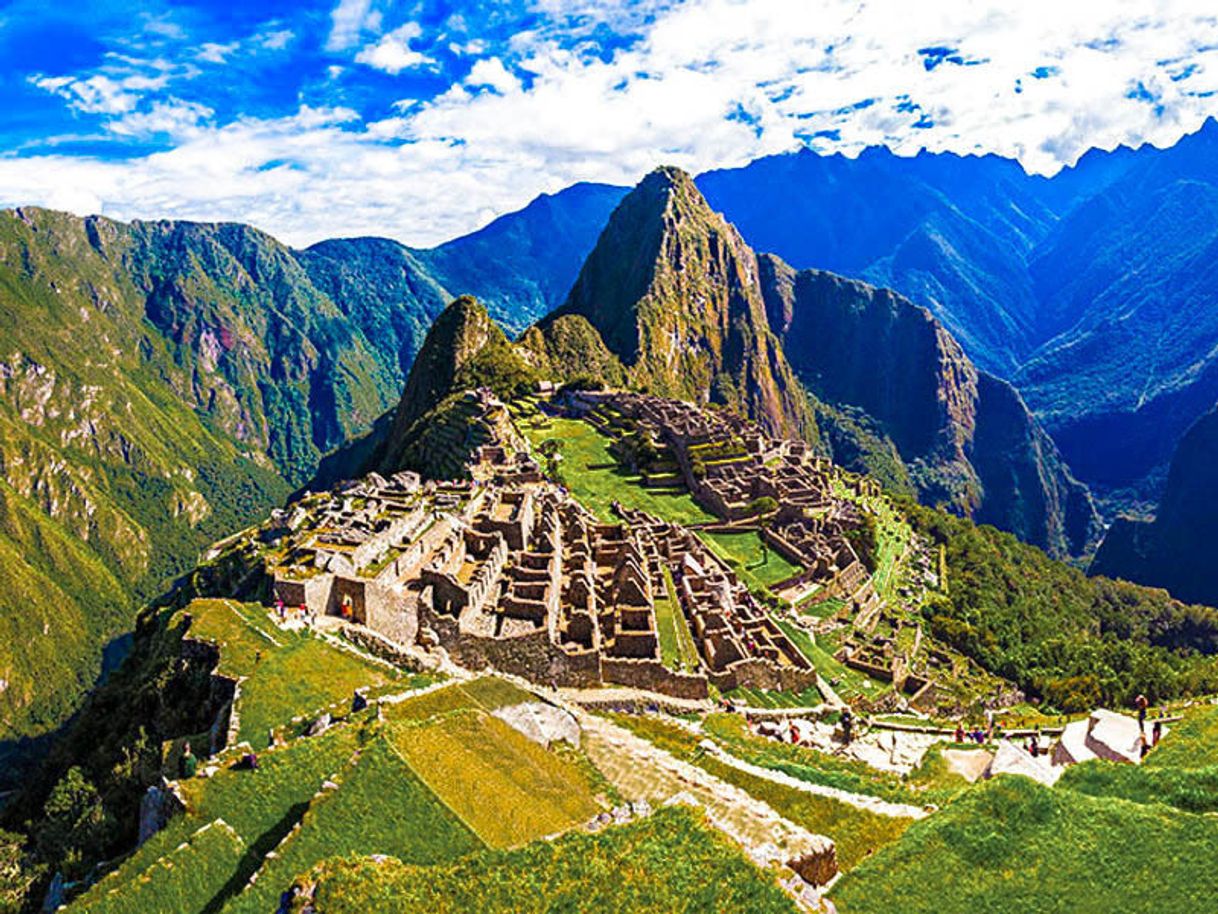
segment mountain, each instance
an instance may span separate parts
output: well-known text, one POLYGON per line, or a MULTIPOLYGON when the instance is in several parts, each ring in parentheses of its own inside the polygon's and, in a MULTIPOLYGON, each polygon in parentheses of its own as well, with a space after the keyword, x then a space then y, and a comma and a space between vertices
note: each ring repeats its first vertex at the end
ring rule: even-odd
POLYGON ((1023 265, 1029 251, 1054 225, 1057 213, 1041 199, 1046 179, 1027 175, 1016 162, 998 157, 924 153, 902 158, 883 148, 870 148, 855 158, 804 151, 760 159, 740 169, 709 171, 696 180, 713 208, 723 211, 755 249, 773 252, 797 268, 819 268, 896 289, 929 309, 960 340, 972 359, 985 369, 1004 374, 1013 370, 1037 345, 1035 293, 1023 265))
POLYGON ((711 210, 689 176, 675 168, 660 168, 648 175, 615 209, 562 306, 538 325, 544 337, 562 318, 584 318, 623 365, 630 381, 659 394, 700 402, 717 402, 751 417, 772 433, 815 435, 807 400, 769 327, 757 279, 757 258, 732 226, 711 210))
POLYGON ((1029 267, 1042 302, 1045 326, 1053 335, 1012 378, 1049 427, 1074 469, 1107 490, 1130 489, 1132 500, 1151 501, 1181 435, 1218 400, 1218 180, 1218 122, 1211 122, 1170 149, 1143 153, 1104 191, 1079 204, 1035 251, 1029 267))
POLYGON ((468 294, 480 300, 494 319, 513 335, 562 304, 587 255, 591 251, 608 217, 629 188, 593 183, 578 183, 552 195, 543 193, 522 210, 499 217, 480 230, 429 250, 414 252, 432 276, 455 295, 468 294))
MULTIPOLYGON (((1071 476, 1053 445, 1011 385, 976 368, 949 332, 928 312, 894 292, 818 270, 796 271, 773 255, 760 256, 762 288, 771 323, 798 374, 819 402, 861 410, 895 451, 920 499, 928 504, 943 504, 982 523, 991 523, 1059 555, 1082 553, 1098 532, 1098 520, 1085 487, 1071 476)), ((850 462, 838 447, 834 455, 843 462, 850 462)))
POLYGON ((467 295, 453 301, 433 324, 414 363, 386 438, 374 453, 368 464, 389 473, 404 468, 418 469, 435 478, 450 478, 464 474, 463 468, 471 449, 484 441, 477 432, 484 418, 467 403, 464 395, 469 389, 486 387, 502 398, 532 389, 537 376, 481 303, 467 295))
POLYGON ((103 645, 130 626, 136 606, 163 590, 170 578, 190 568, 208 542, 240 528, 311 476, 322 454, 365 429, 395 401, 405 375, 399 352, 403 340, 385 329, 429 322, 440 294, 433 285, 405 288, 387 301, 353 294, 364 288, 346 267, 299 255, 250 226, 169 222, 120 223, 97 216, 84 219, 35 208, 0 212, 0 462, 5 470, 0 492, 0 750, 7 758, 19 739, 53 729, 98 675, 103 645))
POLYGON ((1218 604, 1218 577, 1214 572, 1212 545, 1218 535, 1218 409, 1214 409, 1196 422, 1182 438, 1172 459, 1158 513, 1152 522, 1119 517, 1112 525, 1090 567, 1089 572, 1167 588, 1177 598, 1211 605, 1218 604))

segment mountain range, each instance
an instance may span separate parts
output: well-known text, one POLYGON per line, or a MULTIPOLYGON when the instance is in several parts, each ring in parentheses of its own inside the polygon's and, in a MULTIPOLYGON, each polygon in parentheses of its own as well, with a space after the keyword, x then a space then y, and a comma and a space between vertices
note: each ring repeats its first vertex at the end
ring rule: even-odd
MULTIPOLYGON (((1109 510, 1153 511, 1178 442, 1218 398, 1212 268, 1218 198, 1213 177, 1218 125, 1208 124, 1170 149, 1094 151, 1053 178, 1028 175, 1007 159, 868 151, 856 158, 799 152, 688 180, 661 171, 635 189, 585 183, 548 195, 472 234, 426 251, 379 238, 339 239, 295 251, 250 226, 80 218, 29 207, 0 213, 0 455, 6 474, 0 490, 0 577, 7 603, 0 646, 0 741, 44 733, 61 720, 97 674, 102 645, 128 627, 133 609, 191 566, 200 549, 314 479, 323 456, 377 428, 382 441, 427 330, 453 297, 474 295, 538 373, 558 374, 573 359, 595 376, 740 408, 776 431, 804 434, 846 464, 873 472, 891 486, 1006 528, 1059 554, 1084 552, 1097 522, 1081 479, 1109 510)), ((1103 570, 1161 584, 1152 550, 1108 547, 1103 570)), ((1189 460, 1181 458, 1172 491, 1188 491, 1189 460)))

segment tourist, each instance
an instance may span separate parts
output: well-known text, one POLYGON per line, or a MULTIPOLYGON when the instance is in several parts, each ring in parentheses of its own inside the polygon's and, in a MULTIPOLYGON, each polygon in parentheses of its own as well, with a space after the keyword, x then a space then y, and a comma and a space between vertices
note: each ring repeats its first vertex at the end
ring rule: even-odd
POLYGON ((1152 732, 1152 747, 1157 746, 1162 736, 1162 720, 1157 720, 1153 723, 1152 732))
POLYGON ((286 623, 286 609, 285 604, 282 598, 277 598, 275 606, 278 617, 281 623, 286 623))
POLYGON ((183 744, 182 753, 178 762, 178 771, 180 779, 188 779, 194 777, 198 768, 198 758, 192 753, 191 745, 188 741, 183 744))
POLYGON ((841 722, 844 744, 850 745, 852 738, 853 720, 853 716, 850 710, 846 708, 841 715, 841 722))
POLYGON ((368 701, 362 689, 356 689, 354 692, 351 705, 351 713, 356 713, 367 708, 368 701))
POLYGON ((1149 701, 1144 694, 1139 693, 1135 699, 1134 703, 1138 713, 1138 720, 1140 728, 1144 728, 1144 724, 1146 719, 1149 701))
POLYGON ((955 730, 954 741, 959 744, 965 742, 965 731, 962 722, 958 722, 955 730))

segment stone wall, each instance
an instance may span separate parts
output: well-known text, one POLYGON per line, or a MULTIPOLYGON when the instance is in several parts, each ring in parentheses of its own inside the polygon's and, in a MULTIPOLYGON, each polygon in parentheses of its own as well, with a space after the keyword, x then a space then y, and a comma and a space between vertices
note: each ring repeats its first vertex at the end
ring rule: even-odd
POLYGON ((603 680, 630 687, 665 693, 674 697, 695 700, 708 698, 709 693, 708 679, 703 675, 672 671, 656 660, 604 658, 601 664, 603 680))

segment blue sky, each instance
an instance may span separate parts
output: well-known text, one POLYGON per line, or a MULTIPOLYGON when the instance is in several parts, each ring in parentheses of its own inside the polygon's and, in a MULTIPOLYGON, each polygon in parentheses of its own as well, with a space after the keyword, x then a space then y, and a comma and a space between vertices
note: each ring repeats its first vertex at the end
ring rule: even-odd
POLYGON ((233 219, 253 223, 296 245, 340 235, 379 234, 424 246, 470 230, 536 196, 582 179, 628 184, 662 161, 701 171, 805 146, 850 154, 879 143, 907 155, 922 147, 966 153, 993 152, 1017 158, 1030 170, 1051 173, 1092 146, 1173 142, 1218 110, 1218 15, 1203 3, 1174 0, 963 2, 744 0, 518 0, 478 3, 330 0, 315 3, 213 2, 14 2, 0 5, 0 204, 38 204, 123 218, 233 219))

